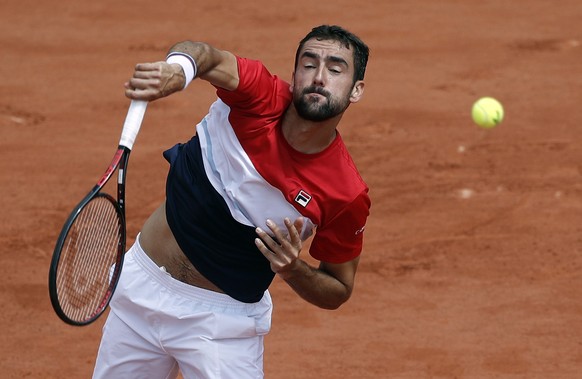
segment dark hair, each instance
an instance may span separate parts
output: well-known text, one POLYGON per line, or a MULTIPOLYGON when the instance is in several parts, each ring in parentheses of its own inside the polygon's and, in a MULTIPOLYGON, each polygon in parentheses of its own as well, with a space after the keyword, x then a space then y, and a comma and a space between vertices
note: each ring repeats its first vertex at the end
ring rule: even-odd
POLYGON ((339 26, 335 25, 322 25, 313 28, 300 42, 296 52, 295 63, 295 69, 297 66, 300 52, 306 42, 311 39, 314 38, 318 40, 332 40, 340 42, 345 47, 349 49, 353 47, 354 53, 354 83, 358 80, 363 80, 364 78, 369 52, 369 48, 360 38, 339 26))

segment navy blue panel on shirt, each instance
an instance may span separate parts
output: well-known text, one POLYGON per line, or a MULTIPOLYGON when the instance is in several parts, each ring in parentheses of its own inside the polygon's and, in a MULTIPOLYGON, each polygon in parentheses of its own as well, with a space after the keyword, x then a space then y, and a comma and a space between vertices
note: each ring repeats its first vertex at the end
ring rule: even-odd
POLYGON ((251 303, 259 301, 274 278, 269 262, 256 247, 254 240, 257 236, 254 227, 244 225, 234 220, 224 200, 215 190, 205 173, 198 137, 194 136, 187 144, 178 144, 164 152, 164 157, 171 165, 166 184, 166 216, 170 227, 181 249, 200 273, 230 296, 242 302, 251 303))

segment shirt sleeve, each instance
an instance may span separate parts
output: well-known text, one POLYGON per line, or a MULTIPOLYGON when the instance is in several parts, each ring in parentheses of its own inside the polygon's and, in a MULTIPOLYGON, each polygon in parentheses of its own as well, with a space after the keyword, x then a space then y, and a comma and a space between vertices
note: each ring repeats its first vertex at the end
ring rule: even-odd
POLYGON ((239 74, 239 83, 236 90, 230 91, 217 87, 217 94, 223 102, 240 114, 251 115, 261 115, 261 117, 277 117, 281 115, 282 110, 288 106, 291 96, 289 89, 289 84, 269 72, 265 66, 258 60, 252 60, 247 58, 237 57, 238 70, 239 74))
POLYGON ((320 261, 331 263, 345 263, 358 257, 361 253, 363 245, 363 234, 367 218, 368 219, 371 202, 366 189, 350 204, 345 207, 342 211, 322 228, 318 228, 311 245, 310 252, 311 256, 320 261))

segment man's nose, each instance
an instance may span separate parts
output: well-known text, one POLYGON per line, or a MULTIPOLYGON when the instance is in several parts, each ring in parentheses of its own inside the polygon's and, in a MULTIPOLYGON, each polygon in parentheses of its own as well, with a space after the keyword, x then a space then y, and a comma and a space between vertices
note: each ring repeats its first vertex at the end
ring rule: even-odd
POLYGON ((322 65, 322 67, 319 67, 316 71, 313 79, 313 83, 314 85, 323 86, 325 85, 325 69, 322 65))

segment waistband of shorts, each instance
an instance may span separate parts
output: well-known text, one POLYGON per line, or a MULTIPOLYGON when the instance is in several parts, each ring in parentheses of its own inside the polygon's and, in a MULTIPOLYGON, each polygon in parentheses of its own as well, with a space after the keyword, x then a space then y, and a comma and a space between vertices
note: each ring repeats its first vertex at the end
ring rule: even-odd
POLYGON ((139 243, 139 233, 134 244, 128 251, 127 254, 131 254, 139 266, 153 279, 171 291, 183 297, 191 300, 205 303, 211 305, 224 307, 232 309, 243 309, 247 310, 254 307, 257 303, 245 303, 237 300, 226 294, 213 291, 190 285, 182 282, 174 278, 161 267, 158 266, 145 252, 139 243))

